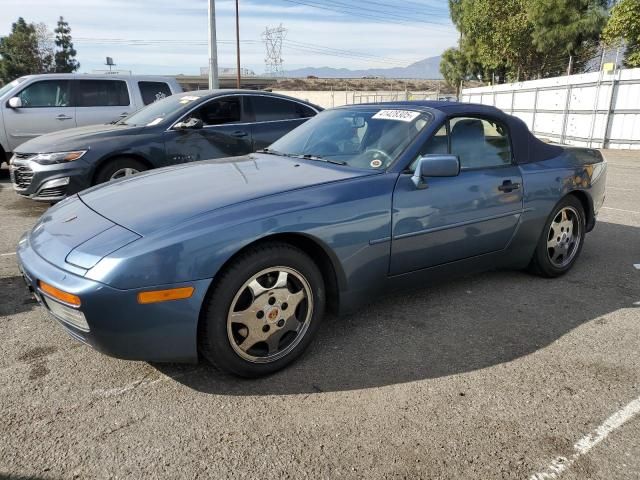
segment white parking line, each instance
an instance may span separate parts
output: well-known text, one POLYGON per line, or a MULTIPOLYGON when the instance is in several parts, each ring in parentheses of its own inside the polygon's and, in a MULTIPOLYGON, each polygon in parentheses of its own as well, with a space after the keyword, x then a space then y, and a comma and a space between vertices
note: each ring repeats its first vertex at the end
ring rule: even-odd
POLYGON ((11 256, 16 255, 16 253, 14 252, 8 252, 10 253, 6 253, 0 254, 0 257, 11 256))
POLYGON ((577 461, 582 456, 586 454, 597 445, 608 437, 608 435, 623 425, 637 415, 640 411, 640 397, 634 400, 620 410, 616 412, 608 418, 599 426, 594 430, 577 441, 573 446, 574 453, 569 458, 562 456, 556 457, 547 467, 544 471, 533 474, 528 480, 544 480, 557 479, 577 461))
POLYGON ((604 206, 600 208, 602 209, 625 212, 630 213, 640 214, 640 211, 630 210, 616 208, 610 207, 606 207, 604 206))

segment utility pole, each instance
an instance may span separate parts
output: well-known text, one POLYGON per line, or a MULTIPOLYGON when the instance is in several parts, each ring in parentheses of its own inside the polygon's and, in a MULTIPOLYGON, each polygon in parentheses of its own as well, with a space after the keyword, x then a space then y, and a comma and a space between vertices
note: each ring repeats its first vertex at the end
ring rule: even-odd
POLYGON ((235 0, 236 16, 236 37, 237 59, 237 88, 240 89, 241 87, 241 72, 240 49, 240 42, 239 19, 239 0, 235 0))
POLYGON ((209 23, 208 27, 209 31, 209 89, 219 89, 218 72, 217 48, 215 14, 215 0, 208 0, 208 15, 209 23))

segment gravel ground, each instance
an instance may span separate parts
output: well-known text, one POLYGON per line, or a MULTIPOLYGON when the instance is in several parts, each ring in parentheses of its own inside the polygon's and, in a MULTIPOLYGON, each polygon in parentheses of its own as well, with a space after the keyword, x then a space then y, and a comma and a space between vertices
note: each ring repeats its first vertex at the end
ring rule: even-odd
POLYGON ((443 285, 378 299, 354 316, 327 319, 309 353, 293 366, 267 379, 248 381, 223 375, 204 365, 160 365, 110 359, 71 339, 26 293, 12 253, 19 237, 44 211, 46 207, 18 198, 11 189, 6 169, 0 172, 0 331, 0 362, 0 478, 347 478, 528 478, 538 472, 569 479, 640 479, 640 356, 640 272, 632 264, 640 264, 640 152, 610 152, 607 202, 574 270, 561 279, 546 280, 518 272, 497 272, 463 278, 443 285))

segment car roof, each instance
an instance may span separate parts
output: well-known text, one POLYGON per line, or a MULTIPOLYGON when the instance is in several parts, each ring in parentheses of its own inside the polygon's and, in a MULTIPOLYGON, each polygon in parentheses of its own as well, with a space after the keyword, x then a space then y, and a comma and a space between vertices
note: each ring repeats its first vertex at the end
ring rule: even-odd
POLYGON ((317 105, 299 98, 280 94, 264 90, 238 89, 214 89, 212 90, 197 90, 179 93, 179 95, 184 95, 184 94, 201 97, 213 97, 221 95, 253 95, 266 96, 274 98, 281 98, 286 100, 293 101, 312 107, 320 112, 324 108, 317 105))
POLYGON ((43 79, 58 79, 89 80, 102 80, 109 79, 126 80, 128 79, 137 81, 142 80, 158 81, 159 80, 176 82, 175 78, 159 75, 116 75, 106 74, 66 73, 47 73, 45 74, 41 74, 27 75, 21 78, 30 79, 38 78, 43 79))
POLYGON ((422 100, 414 100, 412 101, 394 101, 370 103, 345 105, 343 108, 366 106, 380 106, 400 108, 411 108, 421 110, 437 110, 446 114, 464 112, 483 113, 503 116, 503 112, 499 109, 495 107, 481 104, 450 101, 422 100))

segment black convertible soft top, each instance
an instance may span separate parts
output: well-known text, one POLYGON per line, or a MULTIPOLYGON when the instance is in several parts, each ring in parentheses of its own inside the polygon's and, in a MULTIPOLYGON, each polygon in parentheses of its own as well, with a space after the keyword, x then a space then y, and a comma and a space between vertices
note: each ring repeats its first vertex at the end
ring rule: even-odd
POLYGON ((384 102, 375 104, 402 107, 420 107, 438 112, 443 116, 447 117, 464 115, 494 118, 503 122, 508 126, 512 140, 515 162, 521 164, 542 161, 561 155, 564 150, 562 146, 546 143, 535 137, 521 119, 507 114, 495 107, 486 105, 469 103, 437 101, 403 101, 399 102, 384 102))

